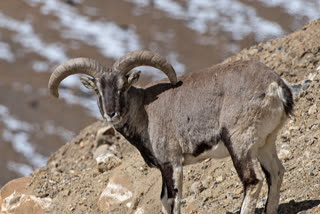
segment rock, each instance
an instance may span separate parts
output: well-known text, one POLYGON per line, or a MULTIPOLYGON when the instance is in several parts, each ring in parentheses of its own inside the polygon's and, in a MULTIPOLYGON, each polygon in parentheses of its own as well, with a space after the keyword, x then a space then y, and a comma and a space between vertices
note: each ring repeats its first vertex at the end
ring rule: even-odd
POLYGON ((136 214, 144 214, 144 209, 140 208, 137 208, 135 212, 133 213, 136 214))
POLYGON ((98 159, 96 158, 110 152, 110 145, 106 144, 104 144, 98 147, 97 148, 93 153, 93 158, 96 159, 98 159))
POLYGON ((2 200, 8 197, 13 193, 15 192, 18 193, 24 193, 27 186, 31 181, 31 177, 21 177, 23 178, 18 178, 8 182, 8 183, 1 188, 0 193, 0 207, 1 209, 2 200))
POLYGON ((87 141, 83 141, 79 144, 80 148, 83 148, 89 144, 89 142, 87 141))
POLYGON ((257 203, 257 207, 260 208, 264 208, 266 201, 266 199, 264 198, 260 199, 259 199, 257 203))
POLYGON ((279 153, 279 158, 284 161, 286 161, 290 159, 290 151, 289 151, 285 149, 281 149, 279 153))
POLYGON ((298 96, 302 90, 302 85, 300 84, 294 84, 296 85, 291 85, 291 89, 294 97, 298 96))
POLYGON ((121 159, 114 155, 115 154, 110 153, 106 153, 102 155, 101 155, 96 158, 98 170, 102 173, 106 171, 110 170, 118 166, 122 163, 121 159))
POLYGON ((196 194, 198 194, 205 190, 206 188, 201 181, 196 181, 198 182, 194 182, 191 186, 190 189, 191 193, 196 194))
POLYGON ((308 115, 310 115, 314 114, 318 112, 317 107, 317 105, 315 104, 311 106, 308 111, 308 115))
POLYGON ((223 176, 221 175, 216 178, 216 182, 217 184, 223 182, 224 180, 223 176))
POLYGON ((102 211, 107 211, 113 206, 128 201, 132 198, 133 194, 133 186, 131 182, 130 177, 127 175, 120 175, 116 174, 110 178, 109 182, 106 187, 101 194, 99 199, 98 202, 98 206, 101 212, 102 211))
POLYGON ((47 197, 42 198, 27 194, 25 192, 27 185, 31 182, 31 177, 22 177, 24 178, 19 178, 11 181, 4 186, 1 190, 0 195, 0 206, 1 208, 0 213, 6 213, 23 214, 27 213, 40 214, 45 214, 45 209, 49 207, 51 203, 52 199, 47 197))
POLYGON ((38 214, 43 214, 45 213, 45 209, 49 207, 51 205, 52 199, 48 197, 43 198, 37 197, 33 195, 28 195, 14 192, 8 197, 3 199, 2 205, 1 208, 1 213, 6 213, 23 214, 27 213, 38 214))
POLYGON ((236 195, 239 195, 243 193, 243 188, 238 188, 235 192, 236 195))

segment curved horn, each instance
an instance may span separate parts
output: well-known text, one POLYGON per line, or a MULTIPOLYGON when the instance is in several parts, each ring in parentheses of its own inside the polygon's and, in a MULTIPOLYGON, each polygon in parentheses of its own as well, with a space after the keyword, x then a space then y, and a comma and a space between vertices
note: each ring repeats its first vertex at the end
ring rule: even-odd
POLYGON ((168 77, 172 85, 176 84, 177 82, 177 77, 174 69, 170 63, 163 57, 155 53, 153 53, 149 51, 144 50, 142 51, 134 51, 127 54, 122 57, 115 62, 113 66, 113 70, 117 72, 126 73, 130 71, 132 69, 139 66, 145 65, 154 67, 160 70, 165 73, 168 77))
POLYGON ((86 74, 94 78, 95 78, 102 72, 106 71, 105 67, 95 60, 87 58, 77 58, 69 60, 63 64, 59 65, 51 75, 49 80, 48 87, 49 90, 52 95, 56 97, 59 97, 58 88, 60 84, 61 81, 67 77, 74 74, 86 74))

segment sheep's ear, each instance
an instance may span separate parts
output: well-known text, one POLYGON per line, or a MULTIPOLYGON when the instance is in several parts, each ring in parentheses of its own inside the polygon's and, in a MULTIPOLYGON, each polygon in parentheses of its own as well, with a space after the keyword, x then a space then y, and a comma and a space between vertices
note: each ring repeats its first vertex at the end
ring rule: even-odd
POLYGON ((137 82, 140 76, 141 71, 135 70, 132 71, 127 74, 128 84, 128 88, 132 86, 133 84, 137 82))
POLYGON ((80 76, 80 80, 83 85, 87 88, 93 90, 97 89, 96 88, 96 85, 94 79, 86 76, 82 76, 81 78, 80 76))

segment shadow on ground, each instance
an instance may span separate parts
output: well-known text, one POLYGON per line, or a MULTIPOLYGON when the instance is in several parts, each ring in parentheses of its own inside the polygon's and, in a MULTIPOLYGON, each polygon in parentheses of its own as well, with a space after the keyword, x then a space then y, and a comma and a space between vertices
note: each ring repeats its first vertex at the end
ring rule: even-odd
MULTIPOLYGON (((307 200, 299 202, 295 202, 294 200, 289 201, 291 202, 280 204, 279 207, 278 213, 281 214, 296 214, 300 212, 305 211, 312 208, 317 206, 320 204, 320 200, 307 200)), ((264 208, 258 208, 260 209, 256 209, 256 214, 262 214, 264 208)), ((240 211, 239 211, 235 213, 228 212, 225 214, 240 214, 240 211)))

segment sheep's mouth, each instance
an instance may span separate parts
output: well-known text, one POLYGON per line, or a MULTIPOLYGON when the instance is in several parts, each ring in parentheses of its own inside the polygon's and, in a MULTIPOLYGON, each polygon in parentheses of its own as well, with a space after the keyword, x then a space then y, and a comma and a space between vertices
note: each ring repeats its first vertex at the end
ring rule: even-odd
POLYGON ((121 117, 120 113, 115 113, 115 115, 111 117, 107 115, 105 118, 105 120, 106 122, 111 124, 114 125, 118 124, 121 120, 122 117, 121 117))

